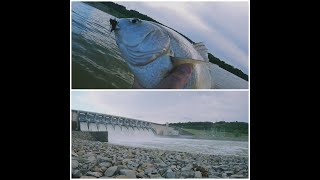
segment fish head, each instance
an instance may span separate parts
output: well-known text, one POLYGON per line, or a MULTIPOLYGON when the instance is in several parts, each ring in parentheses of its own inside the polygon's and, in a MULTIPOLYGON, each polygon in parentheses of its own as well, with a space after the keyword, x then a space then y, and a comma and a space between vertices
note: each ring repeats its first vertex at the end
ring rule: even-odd
POLYGON ((139 18, 121 18, 117 20, 116 28, 114 28, 116 40, 117 44, 124 59, 130 64, 136 66, 143 66, 153 61, 159 57, 165 54, 170 52, 170 39, 168 33, 158 24, 153 22, 137 19, 139 18))

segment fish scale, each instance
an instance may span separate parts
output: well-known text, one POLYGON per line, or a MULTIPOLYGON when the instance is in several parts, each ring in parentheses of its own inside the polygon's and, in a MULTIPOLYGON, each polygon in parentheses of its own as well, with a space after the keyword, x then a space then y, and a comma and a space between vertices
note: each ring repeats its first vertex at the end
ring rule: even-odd
MULTIPOLYGON (((159 24, 153 22, 141 20, 133 22, 134 18, 120 18, 117 23, 115 30, 116 41, 122 55, 127 62, 129 67, 135 76, 135 77, 142 86, 146 88, 155 88, 168 74, 175 66, 172 62, 172 57, 177 57, 190 59, 194 59, 205 62, 205 61, 199 53, 193 46, 192 44, 179 34, 172 30, 159 24)), ((193 64, 193 69, 192 74, 184 88, 211 88, 212 86, 210 74, 205 64, 189 62, 193 64)))

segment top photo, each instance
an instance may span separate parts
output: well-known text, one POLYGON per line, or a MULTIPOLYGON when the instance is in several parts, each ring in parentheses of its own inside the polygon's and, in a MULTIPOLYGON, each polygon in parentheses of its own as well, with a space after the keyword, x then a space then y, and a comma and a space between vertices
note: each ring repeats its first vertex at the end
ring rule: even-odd
POLYGON ((88 2, 71 2, 71 22, 70 26, 71 36, 71 89, 248 89, 249 85, 249 2, 213 1, 201 2, 153 2, 149 1, 129 2, 118 1, 112 2, 88 2))

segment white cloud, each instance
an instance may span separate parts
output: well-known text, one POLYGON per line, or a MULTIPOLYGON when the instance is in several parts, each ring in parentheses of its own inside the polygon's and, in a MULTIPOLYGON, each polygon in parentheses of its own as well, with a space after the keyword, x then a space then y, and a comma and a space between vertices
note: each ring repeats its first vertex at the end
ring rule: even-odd
POLYGON ((84 110, 109 114, 145 120, 157 123, 191 121, 218 121, 222 120, 229 121, 248 121, 248 92, 215 92, 177 91, 173 92, 169 91, 165 92, 151 91, 143 91, 135 92, 131 91, 111 92, 105 92, 101 91, 97 92, 81 92, 73 91, 72 96, 72 109, 84 110))

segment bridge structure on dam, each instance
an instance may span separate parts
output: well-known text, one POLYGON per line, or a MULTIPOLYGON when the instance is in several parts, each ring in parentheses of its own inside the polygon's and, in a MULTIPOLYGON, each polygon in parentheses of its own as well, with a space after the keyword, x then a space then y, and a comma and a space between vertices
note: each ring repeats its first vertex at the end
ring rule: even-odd
POLYGON ((77 131, 86 132, 92 134, 102 134, 106 133, 109 140, 112 140, 112 138, 131 137, 141 137, 145 138, 156 135, 178 135, 178 131, 174 130, 174 128, 167 126, 169 125, 164 125, 150 122, 136 119, 118 116, 93 112, 78 110, 72 110, 72 130, 77 131))
POLYGON ((78 131, 90 131, 92 132, 97 131, 101 131, 103 132, 109 130, 107 129, 108 125, 114 128, 115 129, 117 125, 122 131, 123 127, 128 129, 129 127, 138 129, 138 130, 142 129, 143 130, 149 130, 153 131, 154 134, 157 134, 156 130, 152 127, 151 122, 144 121, 131 118, 129 118, 118 116, 106 114, 97 113, 93 112, 77 110, 72 110, 72 129, 78 131))

